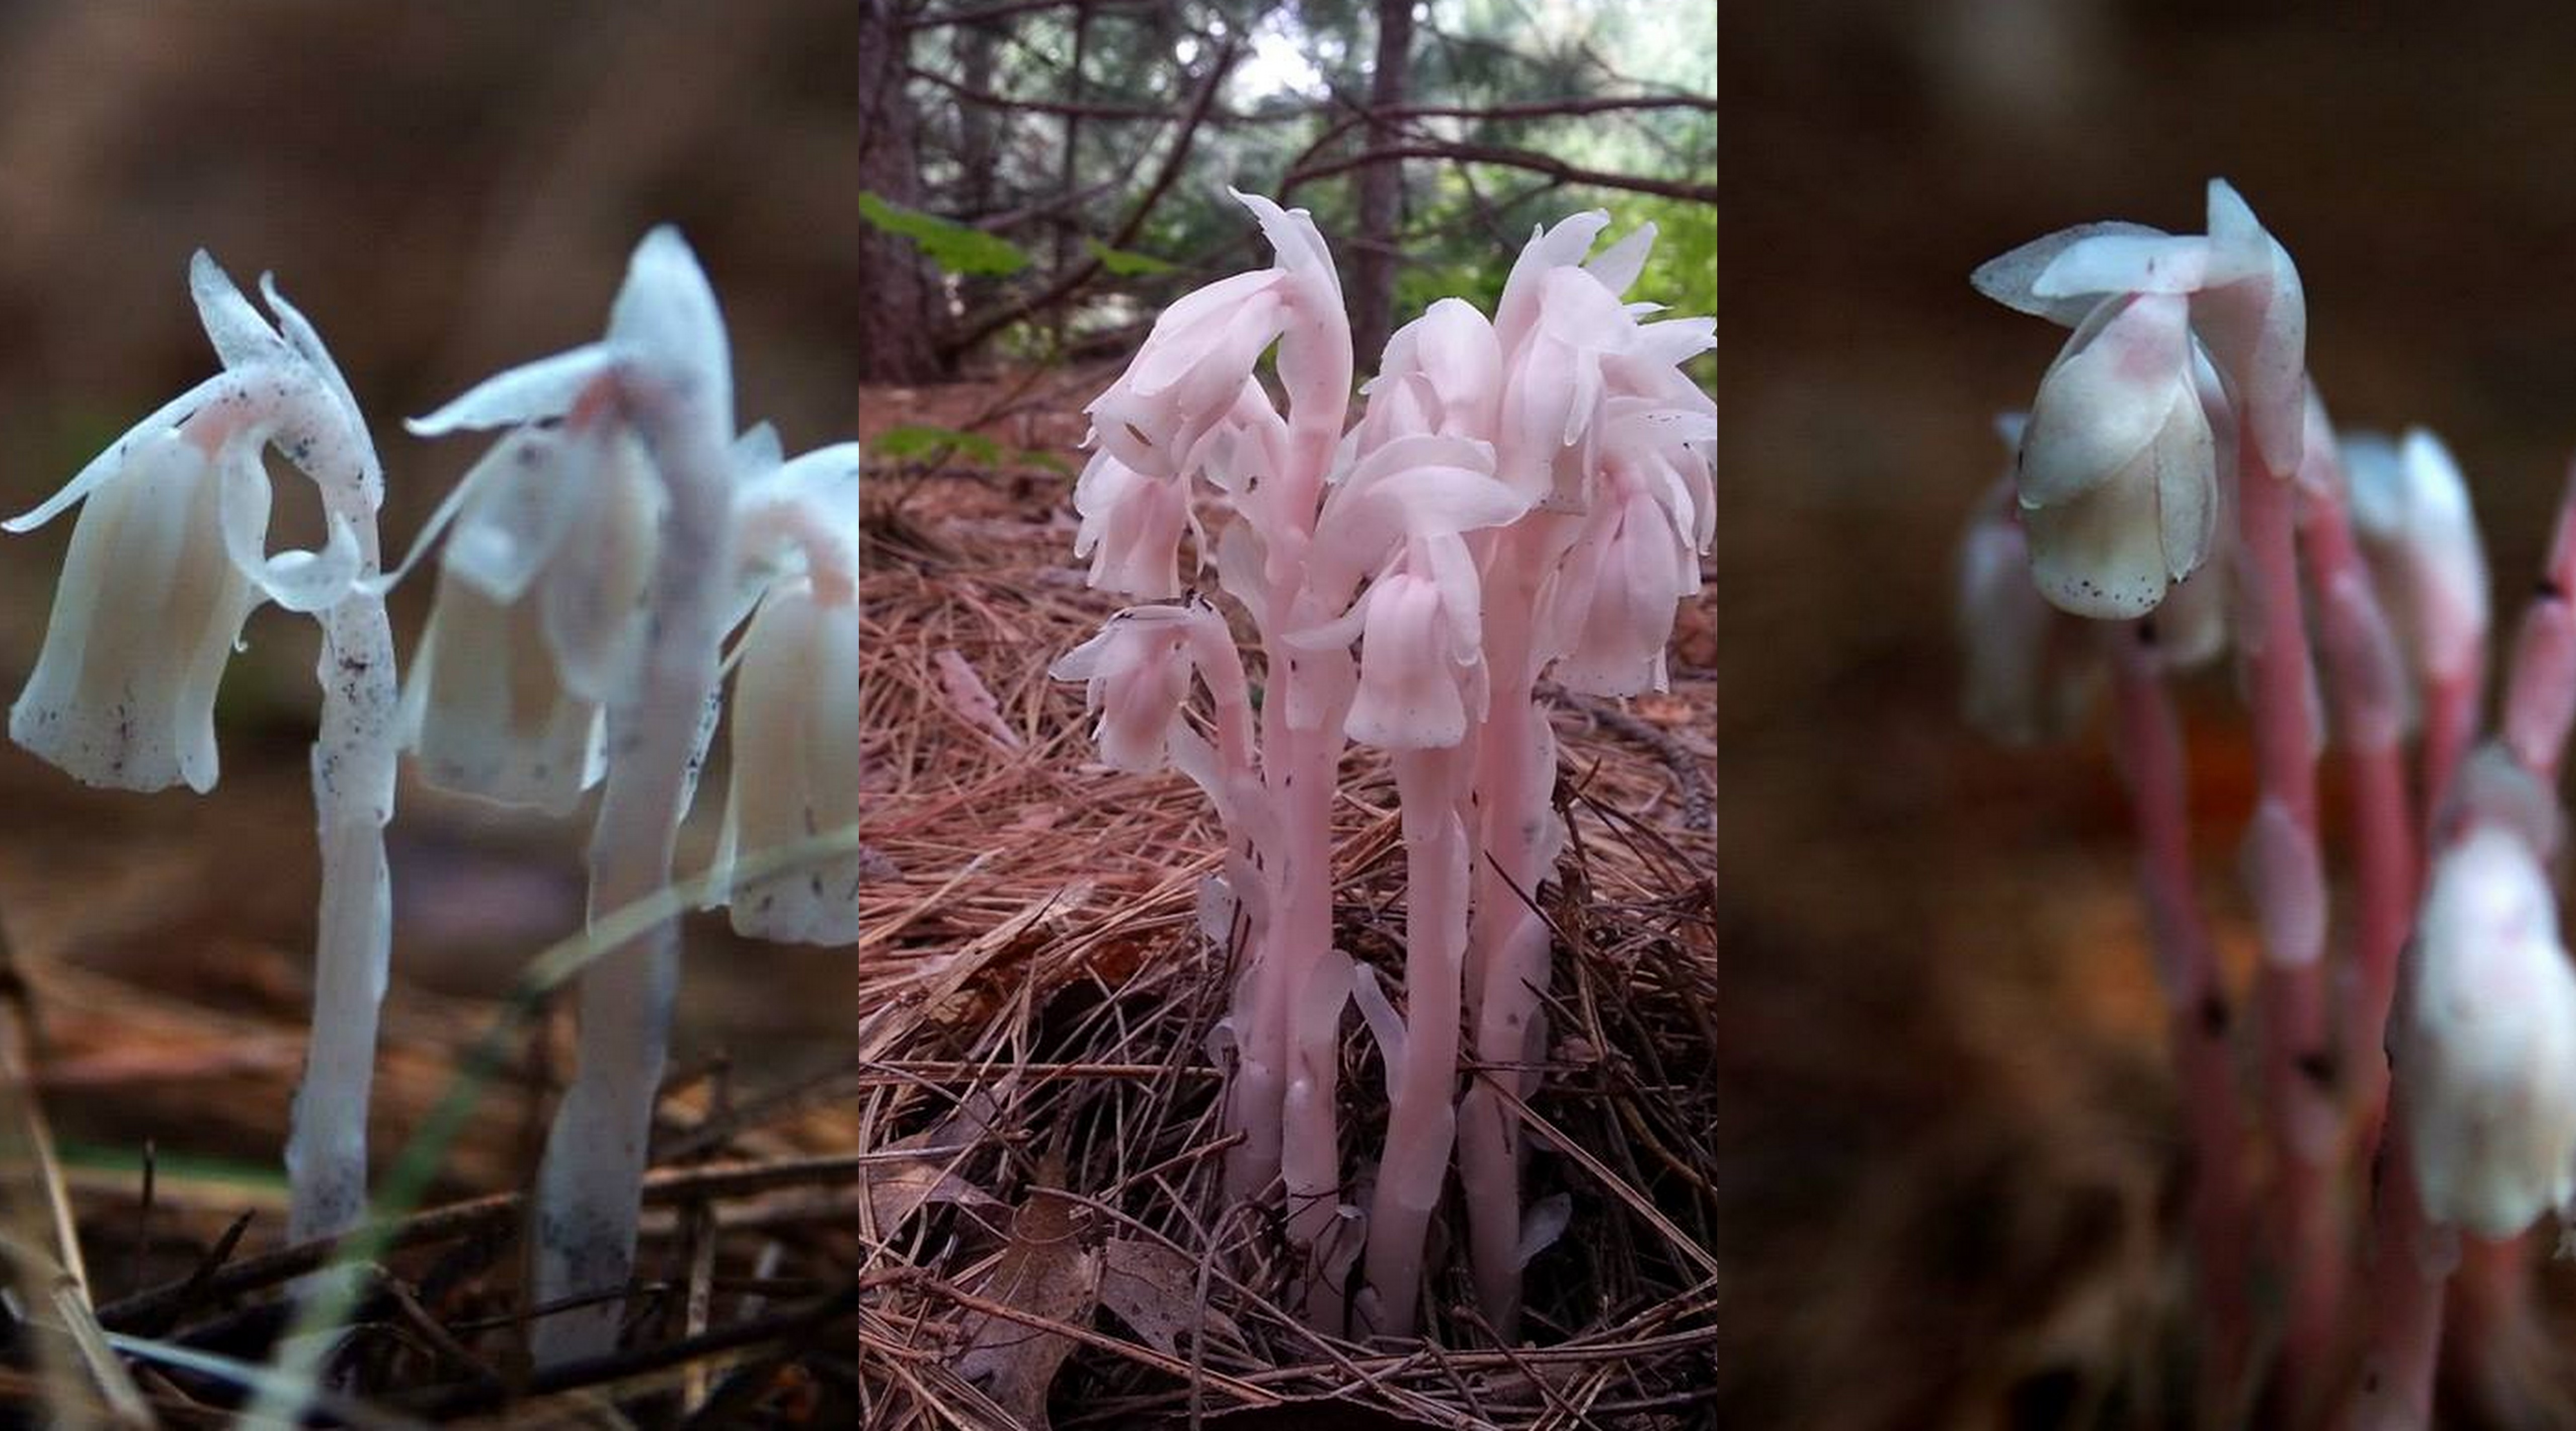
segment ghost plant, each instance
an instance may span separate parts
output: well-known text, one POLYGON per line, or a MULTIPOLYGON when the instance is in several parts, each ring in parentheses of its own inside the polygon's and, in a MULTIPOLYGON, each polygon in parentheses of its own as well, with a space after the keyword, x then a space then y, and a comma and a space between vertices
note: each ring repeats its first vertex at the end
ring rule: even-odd
POLYGON ((1094 587, 1163 603, 1180 594, 1179 538, 1187 530, 1257 637, 1265 695, 1258 705, 1228 621, 1204 599, 1128 608, 1053 668, 1058 678, 1086 680, 1103 758, 1120 769, 1177 765, 1205 789, 1227 829, 1228 861, 1207 902, 1211 934, 1240 933, 1243 961, 1225 1031, 1236 1051, 1225 1120, 1242 1137, 1227 1170, 1235 1196, 1282 1198, 1291 1240, 1308 1253, 1307 1315, 1337 1331, 1348 1318, 1345 1279, 1366 1233, 1365 1328, 1412 1330, 1429 1224, 1455 1150, 1462 1164, 1476 1283, 1490 1317, 1508 1330, 1518 1309, 1520 1137, 1508 1101, 1532 1091, 1548 965, 1547 925, 1530 906, 1564 839, 1551 803, 1555 748, 1534 692, 1543 672, 1572 690, 1620 695, 1664 687, 1663 646, 1713 536, 1713 405, 1678 370, 1714 341, 1709 320, 1641 322, 1653 305, 1622 305, 1652 242, 1648 229, 1585 261, 1608 216, 1582 214, 1534 237, 1515 265, 1495 319, 1447 299, 1391 337, 1358 425, 1347 420, 1354 360, 1331 256, 1306 213, 1240 194, 1274 248, 1273 267, 1222 280, 1169 306, 1128 369, 1090 408, 1098 449, 1075 491, 1094 587), (1402 806, 1408 885, 1403 1012, 1332 941, 1331 811, 1346 740, 1390 751, 1402 806), (1342 1008, 1357 996, 1389 1076, 1390 1126, 1367 1212, 1347 1203, 1334 1110, 1342 1008), (1184 717, 1198 685, 1206 689, 1213 741, 1184 717), (1275 344, 1284 413, 1255 372, 1275 344), (1228 510, 1211 540, 1195 514, 1201 496, 1228 510), (1485 1067, 1460 1098, 1463 1052, 1485 1067))
POLYGON ((314 1026, 285 1154, 291 1183, 290 1236, 339 1233, 357 1221, 366 1201, 366 1113, 390 937, 390 898, 382 835, 394 802, 395 659, 383 603, 368 585, 379 560, 376 514, 383 500, 383 471, 349 387, 310 323, 262 277, 271 320, 255 308, 203 250, 191 261, 191 289, 223 370, 144 418, 41 506, 0 527, 23 533, 80 504, 51 623, 29 686, 10 710, 11 737, 91 786, 150 792, 181 782, 202 794, 219 776, 212 711, 218 683, 250 612, 266 601, 314 617, 321 627, 322 718, 311 759, 323 876, 316 945, 314 1026), (267 551, 273 491, 265 454, 272 448, 318 486, 328 526, 322 550, 267 551))
MULTIPOLYGON (((508 428, 450 498, 436 607, 407 699, 405 734, 434 784, 562 812, 593 782, 605 780, 589 856, 593 916, 651 896, 669 883, 676 839, 717 714, 724 635, 745 617, 732 790, 724 819, 723 854, 814 834, 856 819, 856 448, 844 444, 784 464, 767 428, 735 438, 728 340, 706 277, 677 233, 659 228, 639 244, 602 341, 500 374, 410 427, 419 435, 508 428)), ((632 1267, 640 1184, 678 974, 679 930, 669 919, 593 962, 581 979, 579 1065, 550 1132, 538 1185, 532 1295, 539 1306, 621 1289, 632 1267)), ((851 868, 799 869, 716 891, 744 933, 833 943, 855 937, 856 860, 851 868)), ((544 1318, 533 1339, 542 1364, 604 1351, 613 1344, 621 1309, 613 1297, 544 1318)))
MULTIPOLYGON (((2447 1280, 2462 1247, 2516 1235, 2576 1190, 2576 992, 2546 871, 2561 839, 2553 786, 2576 709, 2576 495, 2562 514, 2549 569, 2516 643, 2496 738, 2476 756, 2488 620, 2487 575, 2460 473, 2436 439, 2417 431, 2400 444, 2335 432, 2303 374, 2304 296, 2286 255, 2223 183, 2212 183, 2207 236, 2092 224, 2024 246, 1977 271, 1989 296, 2078 330, 2043 382, 2009 498, 1989 497, 1963 558, 1963 622, 1985 691, 1972 710, 2028 715, 2064 635, 2027 606, 2031 595, 2111 626, 2116 741, 2141 828, 2141 875, 2193 1128, 2205 1413, 2242 1415, 2254 1351, 2244 1199, 2225 993, 2194 892, 2180 735, 2154 652, 2183 598, 2170 583, 2223 565, 2236 593, 2233 638, 2244 658, 2259 786, 2243 849, 2265 951, 2260 988, 2276 1268, 2284 1282, 2274 1416, 2388 1428, 2426 1425, 2447 1280), (2321 725, 2344 765, 2352 879, 2349 930, 2330 928, 2315 790, 2321 725), (2341 1182, 2370 1190, 2366 1237, 2344 1217, 2341 1182), (2421 777, 2408 780, 2401 745, 2411 727, 2422 731, 2421 777), (2368 1270, 2364 1318, 2340 1293, 2358 1264, 2368 1270), (2367 1340, 2361 1376, 2345 1376, 2349 1348, 2367 1340), (2020 557, 2031 589, 2017 595, 2006 572, 2020 557)), ((2466 1263, 2505 1285, 2462 1289, 2488 1320, 2469 1345, 2495 1340, 2522 1264, 2509 1254, 2466 1263)))

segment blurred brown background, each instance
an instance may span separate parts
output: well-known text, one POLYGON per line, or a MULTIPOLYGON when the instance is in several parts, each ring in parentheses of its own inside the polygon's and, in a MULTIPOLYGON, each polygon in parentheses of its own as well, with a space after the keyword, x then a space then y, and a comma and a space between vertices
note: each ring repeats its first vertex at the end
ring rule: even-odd
MULTIPOLYGON (((2170 1200, 2174 1146, 2160 1022, 2130 883, 2128 821, 2098 727, 2066 746, 2021 753, 1989 751, 1960 726, 1949 612, 1951 547, 1974 497, 2003 470, 1991 415, 2027 403, 2063 333, 1980 300, 1965 279, 1979 261, 2063 225, 2113 217, 2196 230, 2207 177, 2232 179, 2300 264, 2310 301, 2310 364, 2339 423, 2390 429, 2422 422, 2448 438, 2470 478, 2507 620, 2539 557, 2576 424, 2576 10, 2540 6, 1843 0, 1822 5, 1734 5, 1724 14, 1723 502, 1722 865, 1737 1164, 1736 1390, 1766 1425, 2085 1425, 2139 1414, 2095 1399, 2141 1351, 2140 1320, 2180 1291, 2140 1252, 2170 1200)), ((2190 691, 2199 836, 2213 908, 2240 917, 2231 858, 2248 801, 2235 705, 2223 674, 2190 691)))
MULTIPOLYGON (((732 329, 740 420, 773 419, 793 452, 845 437, 854 422, 857 215, 845 188, 854 152, 855 25, 836 0, 647 3, 94 5, 0 4, 0 372, 0 507, 30 507, 135 418, 214 369, 185 284, 189 252, 206 245, 247 290, 266 269, 317 324, 370 416, 390 479, 383 541, 398 555, 483 442, 413 440, 399 425, 496 370, 595 338, 632 246, 657 221, 678 224, 707 267, 732 329)), ((0 742, 0 917, 32 974, 57 1057, 52 1108, 68 1142, 123 1156, 148 1135, 162 1148, 271 1165, 300 1046, 316 874, 305 760, 316 710, 313 626, 272 609, 254 615, 219 708, 224 778, 210 796, 95 793, 0 742)), ((428 793, 407 779, 392 836, 398 923, 387 1036, 423 1053, 391 1071, 379 1143, 442 1073, 438 1058, 526 958, 579 926, 583 824, 514 816, 428 793)), ((731 1050, 753 1083, 846 1056, 853 980, 846 952, 740 945, 716 921, 693 921, 679 1060, 731 1050)), ((14 699, 41 639, 71 519, 0 543, 0 693, 14 699)), ((320 520, 307 483, 281 481, 275 543, 307 545, 320 520)), ((409 660, 432 583, 425 572, 395 595, 396 644, 409 660)), ((681 862, 703 861, 724 787, 714 774, 681 862)))

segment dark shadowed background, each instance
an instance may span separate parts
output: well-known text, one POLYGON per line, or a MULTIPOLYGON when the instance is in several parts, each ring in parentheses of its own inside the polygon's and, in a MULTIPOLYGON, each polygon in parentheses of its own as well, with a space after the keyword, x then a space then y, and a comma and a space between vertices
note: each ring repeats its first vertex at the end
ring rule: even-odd
MULTIPOLYGON (((846 436, 853 422, 857 215, 845 192, 853 151, 854 27, 836 0, 347 6, 313 1, 213 7, 23 3, 0 6, 0 380, 0 507, 28 508, 131 422, 215 368, 187 294, 188 255, 206 245, 247 290, 268 269, 324 334, 370 419, 389 475, 383 542, 398 555, 483 442, 414 440, 399 426, 494 371, 595 338, 634 242, 658 221, 678 224, 703 260, 731 324, 741 420, 775 420, 791 453, 846 436)), ((223 778, 211 795, 98 793, 0 743, 0 910, 58 1047, 51 1108, 75 1157, 126 1158, 148 1136, 168 1159, 211 1154, 270 1169, 298 1059, 316 877, 305 759, 317 708, 313 626, 270 608, 253 616, 218 710, 223 778)), ((398 924, 387 1038, 423 1051, 387 1074, 378 1144, 386 1152, 488 995, 541 947, 579 927, 583 823, 514 816, 435 795, 406 780, 392 833, 398 924)), ((739 944, 716 921, 693 920, 679 1060, 730 1049, 753 1081, 846 1054, 853 984, 847 953, 739 944)), ((37 651, 72 520, 0 542, 0 693, 13 699, 37 651)), ((320 520, 309 482, 281 480, 275 543, 310 545, 320 520)), ((409 660, 432 585, 425 573, 395 595, 396 645, 409 660)), ((723 785, 712 777, 681 871, 702 865, 723 785)))
MULTIPOLYGON (((1988 750, 1957 720, 1950 553, 1973 498, 2003 470, 1991 415, 2027 403, 2063 334, 1978 299, 1965 280, 1975 263, 2054 228, 2106 217, 2197 230, 2208 177, 2231 178, 2299 263, 2310 303, 2310 364, 2339 423, 2388 429, 2421 422, 2448 439, 2471 481, 2507 621, 2537 564, 2576 427, 2576 14, 2564 7, 1852 0, 1728 9, 1724 33, 1723 486, 1722 868, 1737 1162, 1733 1388, 1762 1423, 1893 1426, 2090 1423, 2182 1289, 2145 1251, 2172 1208, 2173 1120, 2157 1005, 2130 883, 2127 817, 2098 726, 2060 748, 1988 750)), ((2231 857, 2251 795, 2235 702, 2222 674, 2189 691, 2197 831, 2214 909, 2241 922, 2231 857)))

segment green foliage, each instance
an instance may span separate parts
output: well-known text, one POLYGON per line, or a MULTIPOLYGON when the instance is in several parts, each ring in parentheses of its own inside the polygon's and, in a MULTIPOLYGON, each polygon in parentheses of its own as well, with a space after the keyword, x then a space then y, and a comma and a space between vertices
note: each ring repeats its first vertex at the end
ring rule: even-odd
POLYGON ((985 435, 933 425, 920 424, 891 427, 866 444, 873 459, 898 463, 908 461, 943 462, 958 459, 986 468, 1015 467, 1037 467, 1069 475, 1071 467, 1055 455, 1040 451, 1008 448, 985 435))
POLYGON ((868 223, 885 232, 913 240, 927 259, 944 271, 962 276, 1008 277, 1027 267, 1030 259, 1020 248, 996 236, 892 203, 870 191, 861 191, 857 204, 868 223))
POLYGON ((1177 265, 1149 255, 1111 247, 1087 236, 1084 241, 1085 249, 1111 274, 1124 277, 1165 274, 1177 271, 1177 265))

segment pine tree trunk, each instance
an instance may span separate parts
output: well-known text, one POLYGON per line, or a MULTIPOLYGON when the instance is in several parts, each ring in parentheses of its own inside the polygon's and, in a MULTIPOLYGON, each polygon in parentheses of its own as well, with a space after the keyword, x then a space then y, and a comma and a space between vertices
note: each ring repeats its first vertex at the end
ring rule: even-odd
MULTIPOLYGON (((1373 371, 1391 329, 1398 254, 1396 244, 1402 209, 1401 160, 1388 159, 1358 169, 1358 236, 1348 296, 1354 350, 1361 372, 1373 371)), ((1405 103, 1414 18, 1414 0, 1377 0, 1378 39, 1371 91, 1372 120, 1366 132, 1371 149, 1392 145, 1398 138, 1396 123, 1382 116, 1405 103)))
MULTIPOLYGON (((870 227, 862 229, 859 376, 862 383, 909 383, 935 380, 943 374, 934 338, 947 317, 944 297, 933 274, 910 242, 870 227)), ((919 186, 913 119, 904 94, 906 43, 899 0, 859 0, 860 107, 859 187, 897 205, 915 205, 919 186)))

